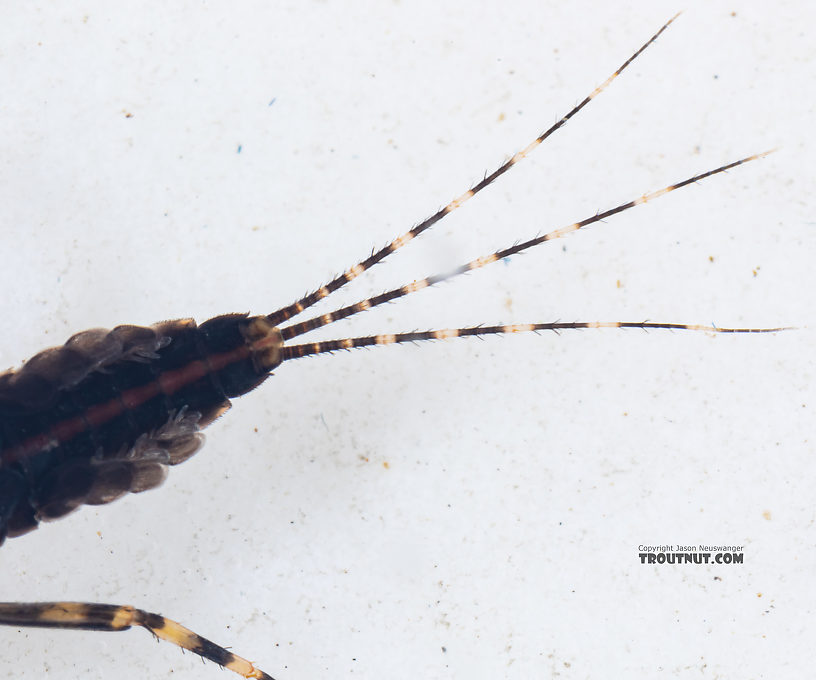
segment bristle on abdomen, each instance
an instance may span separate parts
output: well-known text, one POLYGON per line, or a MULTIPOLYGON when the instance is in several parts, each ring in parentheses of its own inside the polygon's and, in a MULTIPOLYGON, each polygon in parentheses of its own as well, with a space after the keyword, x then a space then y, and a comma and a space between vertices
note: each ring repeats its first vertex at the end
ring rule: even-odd
POLYGON ((276 326, 302 312, 345 285, 430 228, 444 217, 460 207, 523 159, 555 132, 562 127, 573 117, 602 92, 676 20, 680 13, 678 13, 667 22, 600 85, 549 128, 490 174, 428 218, 354 266, 314 292, 272 313, 268 317, 272 325, 276 326))
POLYGON ((579 230, 679 189, 741 165, 761 158, 773 152, 772 150, 749 156, 698 174, 676 183, 646 194, 561 228, 497 251, 489 255, 480 257, 447 272, 430 276, 322 315, 281 329, 281 336, 285 341, 345 318, 395 300, 471 271, 477 270, 495 262, 523 252, 543 243, 564 237, 579 230))
POLYGON ((769 333, 792 330, 788 327, 764 328, 721 328, 714 326, 689 324, 648 322, 593 321, 589 322, 560 322, 472 327, 391 334, 384 334, 286 346, 282 350, 283 361, 314 355, 363 347, 449 339, 451 338, 523 333, 541 331, 555 331, 589 329, 635 329, 648 330, 653 329, 735 334, 769 333))

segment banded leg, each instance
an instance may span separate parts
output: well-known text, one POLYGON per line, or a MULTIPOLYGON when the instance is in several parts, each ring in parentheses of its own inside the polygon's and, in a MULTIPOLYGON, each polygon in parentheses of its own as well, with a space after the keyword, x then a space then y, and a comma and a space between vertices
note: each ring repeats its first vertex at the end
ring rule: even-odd
POLYGON ((271 676, 256 668, 251 662, 204 638, 176 622, 157 614, 147 612, 130 606, 69 602, 41 602, 37 603, 0 603, 0 624, 15 626, 121 632, 134 626, 143 627, 156 637, 173 643, 246 678, 262 680, 275 680, 271 676))
POLYGON ((530 153, 557 130, 564 126, 568 121, 603 91, 678 18, 679 12, 667 22, 645 43, 633 54, 605 81, 553 125, 523 149, 515 154, 492 173, 486 176, 470 189, 422 222, 384 247, 317 290, 305 296, 299 300, 268 315, 269 322, 275 326, 297 315, 353 280, 425 231, 492 183, 530 153))

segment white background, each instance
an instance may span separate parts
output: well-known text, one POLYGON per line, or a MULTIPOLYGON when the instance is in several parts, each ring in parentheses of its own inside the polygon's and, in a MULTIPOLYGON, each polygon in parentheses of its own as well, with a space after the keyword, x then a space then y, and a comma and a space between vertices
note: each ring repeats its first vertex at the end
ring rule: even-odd
MULTIPOLYGON (((85 328, 241 311, 270 312, 323 283, 458 195, 589 93, 679 8, 682 17, 609 89, 523 165, 337 298, 344 303, 449 267, 745 155, 780 145, 779 153, 641 207, 566 239, 339 325, 324 337, 488 323, 557 320, 651 320, 745 326, 797 325, 801 331, 762 336, 596 331, 392 347, 290 363, 209 429, 206 449, 173 472, 163 489, 74 515, 7 544, 0 550, 0 599, 125 602, 165 614, 252 659, 277 678, 796 677, 811 669, 816 533, 814 526, 814 339, 811 331, 816 219, 813 215, 814 10, 811 2, 490 2, 486 3, 194 2, 6 4, 0 29, 1 367, 9 367, 85 328), (744 566, 656 567, 638 564, 639 543, 744 544, 744 566)), ((0 629, 1 678, 224 678, 217 667, 139 632, 117 634, 0 629)))

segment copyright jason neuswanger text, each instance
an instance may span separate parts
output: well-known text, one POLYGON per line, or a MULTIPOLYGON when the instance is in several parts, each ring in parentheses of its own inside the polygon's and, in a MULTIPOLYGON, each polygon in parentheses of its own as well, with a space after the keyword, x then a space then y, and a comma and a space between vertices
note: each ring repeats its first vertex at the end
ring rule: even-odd
POLYGON ((704 544, 692 545, 670 544, 656 545, 640 544, 638 548, 638 554, 641 564, 743 564, 744 559, 743 546, 737 545, 708 545, 704 544))

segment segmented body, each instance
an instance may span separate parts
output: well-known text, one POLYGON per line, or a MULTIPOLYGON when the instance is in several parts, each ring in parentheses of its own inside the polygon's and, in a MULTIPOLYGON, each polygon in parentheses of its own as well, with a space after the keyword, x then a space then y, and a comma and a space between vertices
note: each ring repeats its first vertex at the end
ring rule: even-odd
POLYGON ((183 462, 198 450, 204 439, 198 431, 230 408, 230 399, 256 388, 280 361, 278 351, 257 350, 251 345, 271 329, 261 318, 236 313, 212 318, 199 326, 191 319, 164 322, 150 327, 120 326, 110 331, 97 329, 74 335, 64 346, 46 350, 32 358, 18 371, 0 375, 0 541, 35 530, 39 521, 58 519, 83 504, 94 505, 109 503, 127 492, 137 493, 158 486, 164 480, 167 467, 183 462))
MULTIPOLYGON (((603 327, 728 332, 765 332, 779 329, 721 329, 690 324, 645 322, 551 322, 506 326, 487 326, 408 333, 393 333, 284 346, 287 340, 552 240, 764 155, 758 153, 664 187, 536 238, 507 247, 442 274, 431 276, 305 321, 282 326, 424 232, 518 163, 608 86, 672 22, 673 18, 604 82, 550 128, 473 187, 426 220, 314 292, 264 317, 235 314, 216 317, 197 326, 192 320, 164 322, 151 327, 121 326, 111 331, 94 330, 74 336, 64 346, 42 352, 17 371, 0 376, 0 538, 19 536, 35 528, 39 521, 59 518, 81 505, 107 504, 124 494, 141 492, 162 483, 168 467, 184 461, 197 451, 203 440, 199 430, 230 408, 230 399, 256 388, 281 361, 344 349, 476 335, 603 327)), ((168 619, 128 606, 54 602, 50 603, 0 603, 0 623, 12 625, 117 630, 139 626, 249 678, 269 678, 254 665, 168 619)))

